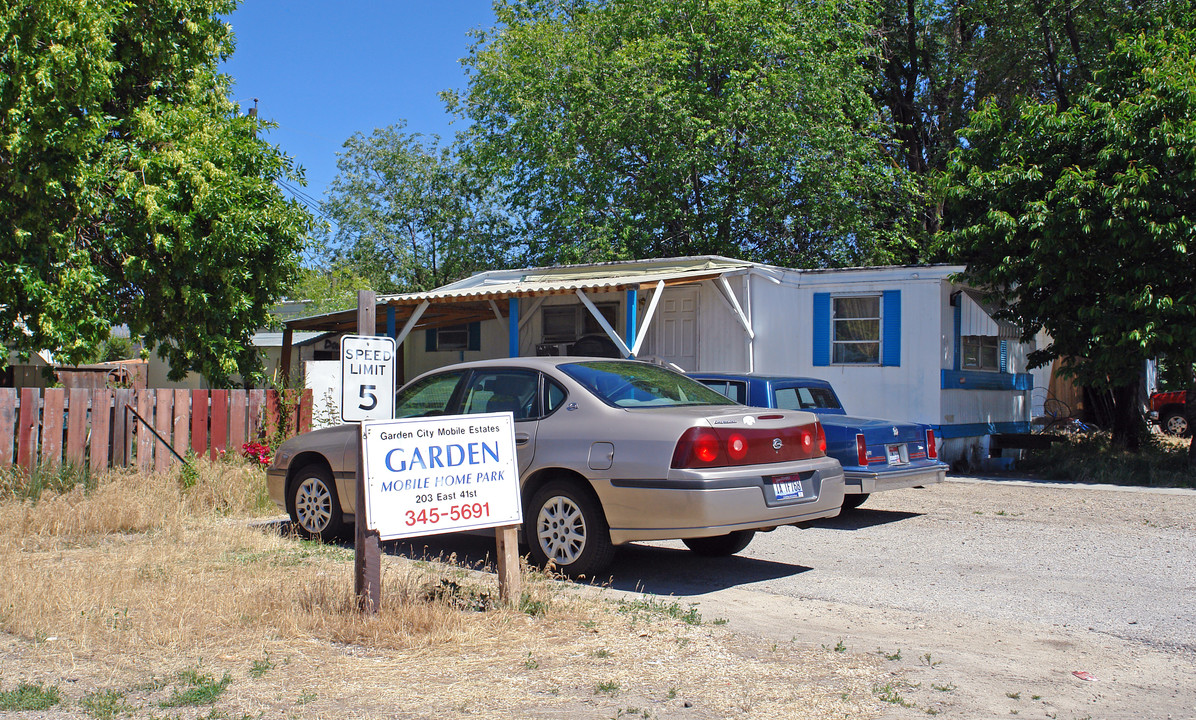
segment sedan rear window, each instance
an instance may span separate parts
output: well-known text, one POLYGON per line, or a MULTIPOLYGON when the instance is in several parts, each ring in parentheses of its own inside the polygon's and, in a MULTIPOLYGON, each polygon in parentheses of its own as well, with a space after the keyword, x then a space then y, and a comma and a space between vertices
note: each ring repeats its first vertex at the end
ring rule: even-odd
POLYGON ((640 362, 616 361, 608 362, 592 361, 560 365, 559 369, 585 387, 597 397, 610 405, 623 408, 646 407, 671 407, 689 405, 724 405, 735 404, 727 398, 690 378, 658 366, 640 362))

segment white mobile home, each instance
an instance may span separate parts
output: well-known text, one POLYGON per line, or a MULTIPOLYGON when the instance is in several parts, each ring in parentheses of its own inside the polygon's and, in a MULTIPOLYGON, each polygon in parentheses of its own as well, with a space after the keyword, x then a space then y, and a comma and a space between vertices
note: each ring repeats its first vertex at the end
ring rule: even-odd
MULTIPOLYGON (((982 453, 990 433, 1027 431, 1030 427, 1033 386, 1046 384, 1046 370, 1033 375, 1026 370, 1026 354, 1034 348, 1018 342, 1017 329, 992 319, 980 294, 951 280, 962 266, 911 266, 816 270, 796 270, 713 256, 485 272, 429 292, 378 297, 377 329, 404 343, 402 378, 458 361, 517 355, 605 353, 665 362, 687 371, 729 371, 811 376, 831 380, 848 410, 855 414, 921 421, 935 426, 944 459, 955 460, 982 453)), ((288 330, 353 330, 353 312, 288 321, 288 330)))

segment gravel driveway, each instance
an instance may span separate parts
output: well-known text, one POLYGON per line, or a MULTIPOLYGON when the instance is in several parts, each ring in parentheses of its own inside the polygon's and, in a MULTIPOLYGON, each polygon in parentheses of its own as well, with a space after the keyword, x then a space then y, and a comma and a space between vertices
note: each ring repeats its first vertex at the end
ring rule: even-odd
POLYGON ((704 617, 728 617, 731 627, 775 640, 891 656, 893 716, 1086 718, 1196 718, 1196 492, 954 478, 940 486, 876 494, 860 509, 803 531, 787 528, 758 536, 741 557, 708 561, 685 552, 679 543, 629 546, 616 559, 615 588, 688 598, 699 603, 704 617))

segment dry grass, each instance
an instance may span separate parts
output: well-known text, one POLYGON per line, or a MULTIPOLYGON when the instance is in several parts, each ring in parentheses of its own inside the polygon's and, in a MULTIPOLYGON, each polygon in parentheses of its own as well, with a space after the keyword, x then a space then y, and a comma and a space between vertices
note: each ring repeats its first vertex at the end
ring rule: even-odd
POLYGON ((260 471, 238 463, 203 464, 192 486, 173 476, 114 475, 60 493, 42 492, 35 502, 8 492, 0 512, 0 695, 24 683, 59 689, 64 700, 53 710, 21 717, 327 717, 566 717, 793 718, 866 717, 877 713, 870 691, 879 676, 878 662, 871 657, 774 647, 733 634, 655 598, 627 605, 534 572, 526 573, 524 610, 494 607, 494 576, 447 563, 384 557, 382 613, 369 619, 354 610, 351 550, 296 540, 252 519, 262 512, 260 471), (213 702, 165 708, 199 681, 208 680, 213 702))

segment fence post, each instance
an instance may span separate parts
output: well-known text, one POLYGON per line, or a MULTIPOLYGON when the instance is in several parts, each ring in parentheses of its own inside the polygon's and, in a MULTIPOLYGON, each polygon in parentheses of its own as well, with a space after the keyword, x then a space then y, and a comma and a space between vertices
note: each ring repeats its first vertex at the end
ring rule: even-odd
POLYGON ((89 400, 89 395, 94 394, 85 389, 77 388, 69 391, 67 411, 68 415, 66 442, 67 446, 66 451, 67 460, 78 469, 83 469, 85 462, 89 400))
POLYGON ((90 460, 90 472, 94 474, 106 471, 109 465, 113 406, 113 400, 114 394, 112 390, 102 389, 96 391, 92 399, 91 423, 90 460))
POLYGON ((38 456, 37 445, 39 435, 38 430, 40 423, 40 391, 35 388, 22 388, 18 429, 18 464, 28 472, 32 472, 36 464, 38 456))
POLYGON ((265 391, 261 389, 255 389, 248 392, 249 397, 248 418, 248 429, 249 441, 256 442, 260 440, 263 436, 262 428, 265 391))
POLYGON ((63 416, 65 401, 65 391, 61 388, 47 388, 44 395, 41 434, 41 454, 40 463, 52 467, 59 467, 62 462, 63 416))
MULTIPOLYGON (((155 412, 154 427, 157 432, 169 442, 171 438, 171 432, 173 421, 173 404, 174 392, 169 389, 156 389, 155 394, 155 412)), ((155 458, 154 468, 156 472, 163 473, 168 471, 173 461, 172 455, 162 447, 155 444, 154 450, 155 458)))
POLYGON ((144 423, 133 422, 137 433, 137 465, 140 471, 149 474, 154 468, 153 462, 154 440, 152 434, 145 425, 153 426, 153 403, 155 394, 153 390, 144 389, 137 392, 137 398, 136 409, 139 415, 144 419, 144 423))
POLYGON ((0 388, 0 470, 6 470, 12 467, 14 460, 14 444, 17 421, 17 402, 18 396, 15 388, 0 388))
POLYGON ((204 390, 193 390, 191 408, 191 446, 194 453, 197 457, 201 457, 207 452, 208 444, 208 416, 209 412, 208 391, 204 390))
POLYGON ((187 390, 174 389, 172 431, 172 447, 177 454, 185 457, 187 452, 189 440, 190 400, 191 393, 187 390))
POLYGON ((247 442, 246 428, 248 396, 245 390, 241 389, 229 391, 229 446, 233 453, 240 454, 242 445, 247 442))
POLYGON ((214 460, 227 451, 228 423, 228 390, 222 389, 211 390, 211 459, 214 460))
POLYGON ((131 445, 130 418, 125 406, 134 403, 134 390, 122 388, 115 391, 115 401, 113 413, 112 464, 117 467, 127 467, 130 462, 130 449, 131 445))
POLYGON ((281 397, 279 391, 272 389, 267 389, 265 393, 264 430, 265 436, 269 438, 273 437, 278 433, 281 413, 281 397))

